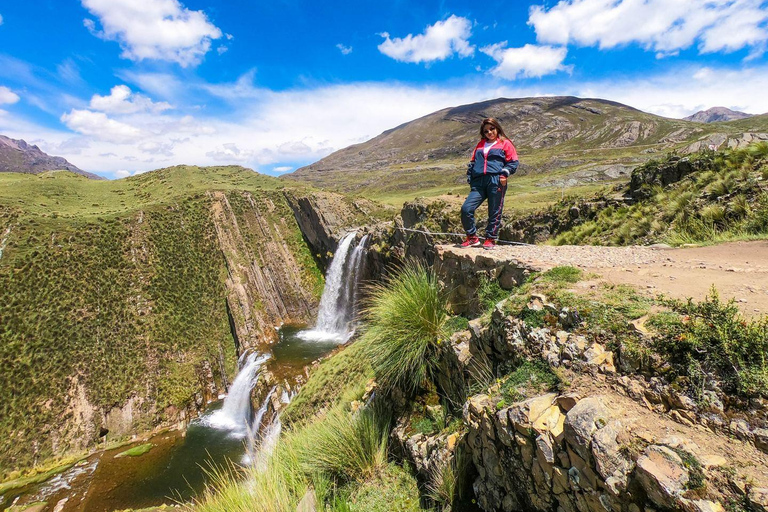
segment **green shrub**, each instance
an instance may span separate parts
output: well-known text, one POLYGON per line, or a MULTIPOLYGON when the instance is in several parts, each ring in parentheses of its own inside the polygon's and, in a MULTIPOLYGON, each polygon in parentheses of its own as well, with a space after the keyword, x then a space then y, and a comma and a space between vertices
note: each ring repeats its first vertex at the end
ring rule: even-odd
POLYGON ((685 378, 688 390, 694 396, 699 396, 711 378, 725 390, 744 396, 759 396, 768 397, 768 316, 755 320, 745 320, 732 300, 726 303, 721 302, 715 289, 703 302, 697 303, 690 299, 686 302, 671 300, 666 301, 666 305, 683 317, 679 323, 667 322, 664 331, 659 333, 654 342, 654 348, 666 357, 677 376, 685 378))
POLYGON ((412 263, 390 277, 383 283, 371 286, 368 304, 363 313, 367 323, 360 342, 364 345, 369 356, 379 385, 385 390, 397 387, 409 393, 415 393, 429 378, 436 366, 438 353, 446 336, 446 323, 448 318, 446 297, 441 290, 435 273, 422 265, 412 263))

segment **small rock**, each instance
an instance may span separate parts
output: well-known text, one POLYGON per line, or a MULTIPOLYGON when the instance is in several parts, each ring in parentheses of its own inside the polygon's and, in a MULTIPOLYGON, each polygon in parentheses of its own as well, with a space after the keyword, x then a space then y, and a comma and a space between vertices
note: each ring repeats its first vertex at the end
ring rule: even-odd
POLYGON ((749 439, 753 433, 750 431, 749 424, 745 420, 741 419, 735 419, 730 422, 729 428, 732 433, 738 438, 742 440, 749 439))
POLYGON ((297 507, 296 512, 315 512, 317 509, 317 502, 314 490, 309 488, 299 503, 297 507))
POLYGON ((757 428, 752 432, 754 436, 754 443, 757 448, 763 452, 768 453, 768 429, 764 428, 757 428))
POLYGON ((768 488, 751 488, 749 492, 748 498, 750 503, 754 509, 763 512, 768 511, 768 488))

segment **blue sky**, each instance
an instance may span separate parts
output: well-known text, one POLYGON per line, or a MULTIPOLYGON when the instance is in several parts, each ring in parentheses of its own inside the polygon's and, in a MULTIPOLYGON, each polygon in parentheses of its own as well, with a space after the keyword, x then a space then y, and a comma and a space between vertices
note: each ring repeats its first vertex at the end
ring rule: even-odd
POLYGON ((491 3, 441 1, 356 2, 172 0, 39 0, 29 3, 0 0, 0 134, 34 143, 86 170, 114 179, 174 164, 220 165, 237 163, 274 176, 313 162, 335 150, 372 138, 385 130, 439 109, 503 96, 570 95, 605 98, 668 117, 682 117, 711 106, 723 106, 755 114, 768 112, 768 2, 759 0, 575 0, 491 3))

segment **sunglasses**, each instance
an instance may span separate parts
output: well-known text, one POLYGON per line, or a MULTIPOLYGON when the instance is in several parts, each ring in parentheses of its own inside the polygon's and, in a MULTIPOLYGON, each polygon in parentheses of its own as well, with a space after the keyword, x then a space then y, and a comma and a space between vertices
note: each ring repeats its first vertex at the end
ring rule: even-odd
POLYGON ((497 131, 495 127, 490 127, 483 130, 484 135, 485 134, 492 132, 496 132, 497 131))

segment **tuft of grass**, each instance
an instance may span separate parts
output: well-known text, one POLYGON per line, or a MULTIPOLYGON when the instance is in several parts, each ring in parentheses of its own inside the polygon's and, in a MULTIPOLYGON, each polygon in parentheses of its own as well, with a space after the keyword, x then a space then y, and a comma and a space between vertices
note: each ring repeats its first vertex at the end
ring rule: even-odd
POLYGON ((323 474, 337 481, 362 481, 370 477, 385 465, 387 460, 388 421, 374 416, 370 409, 364 409, 354 415, 338 410, 331 411, 322 421, 313 423, 299 431, 291 440, 295 447, 300 467, 305 474, 323 474))
POLYGON ((408 393, 414 393, 423 386, 436 367, 438 353, 446 337, 446 323, 448 318, 446 297, 441 289, 435 272, 418 263, 410 263, 387 279, 384 283, 373 285, 370 289, 368 304, 364 312, 367 325, 359 343, 365 346, 378 382, 383 389, 399 388, 408 393))
POLYGON ((497 280, 488 278, 487 276, 483 275, 480 279, 480 283, 477 290, 478 301, 482 312, 487 313, 491 311, 497 303, 503 300, 509 296, 510 292, 501 288, 497 280))

